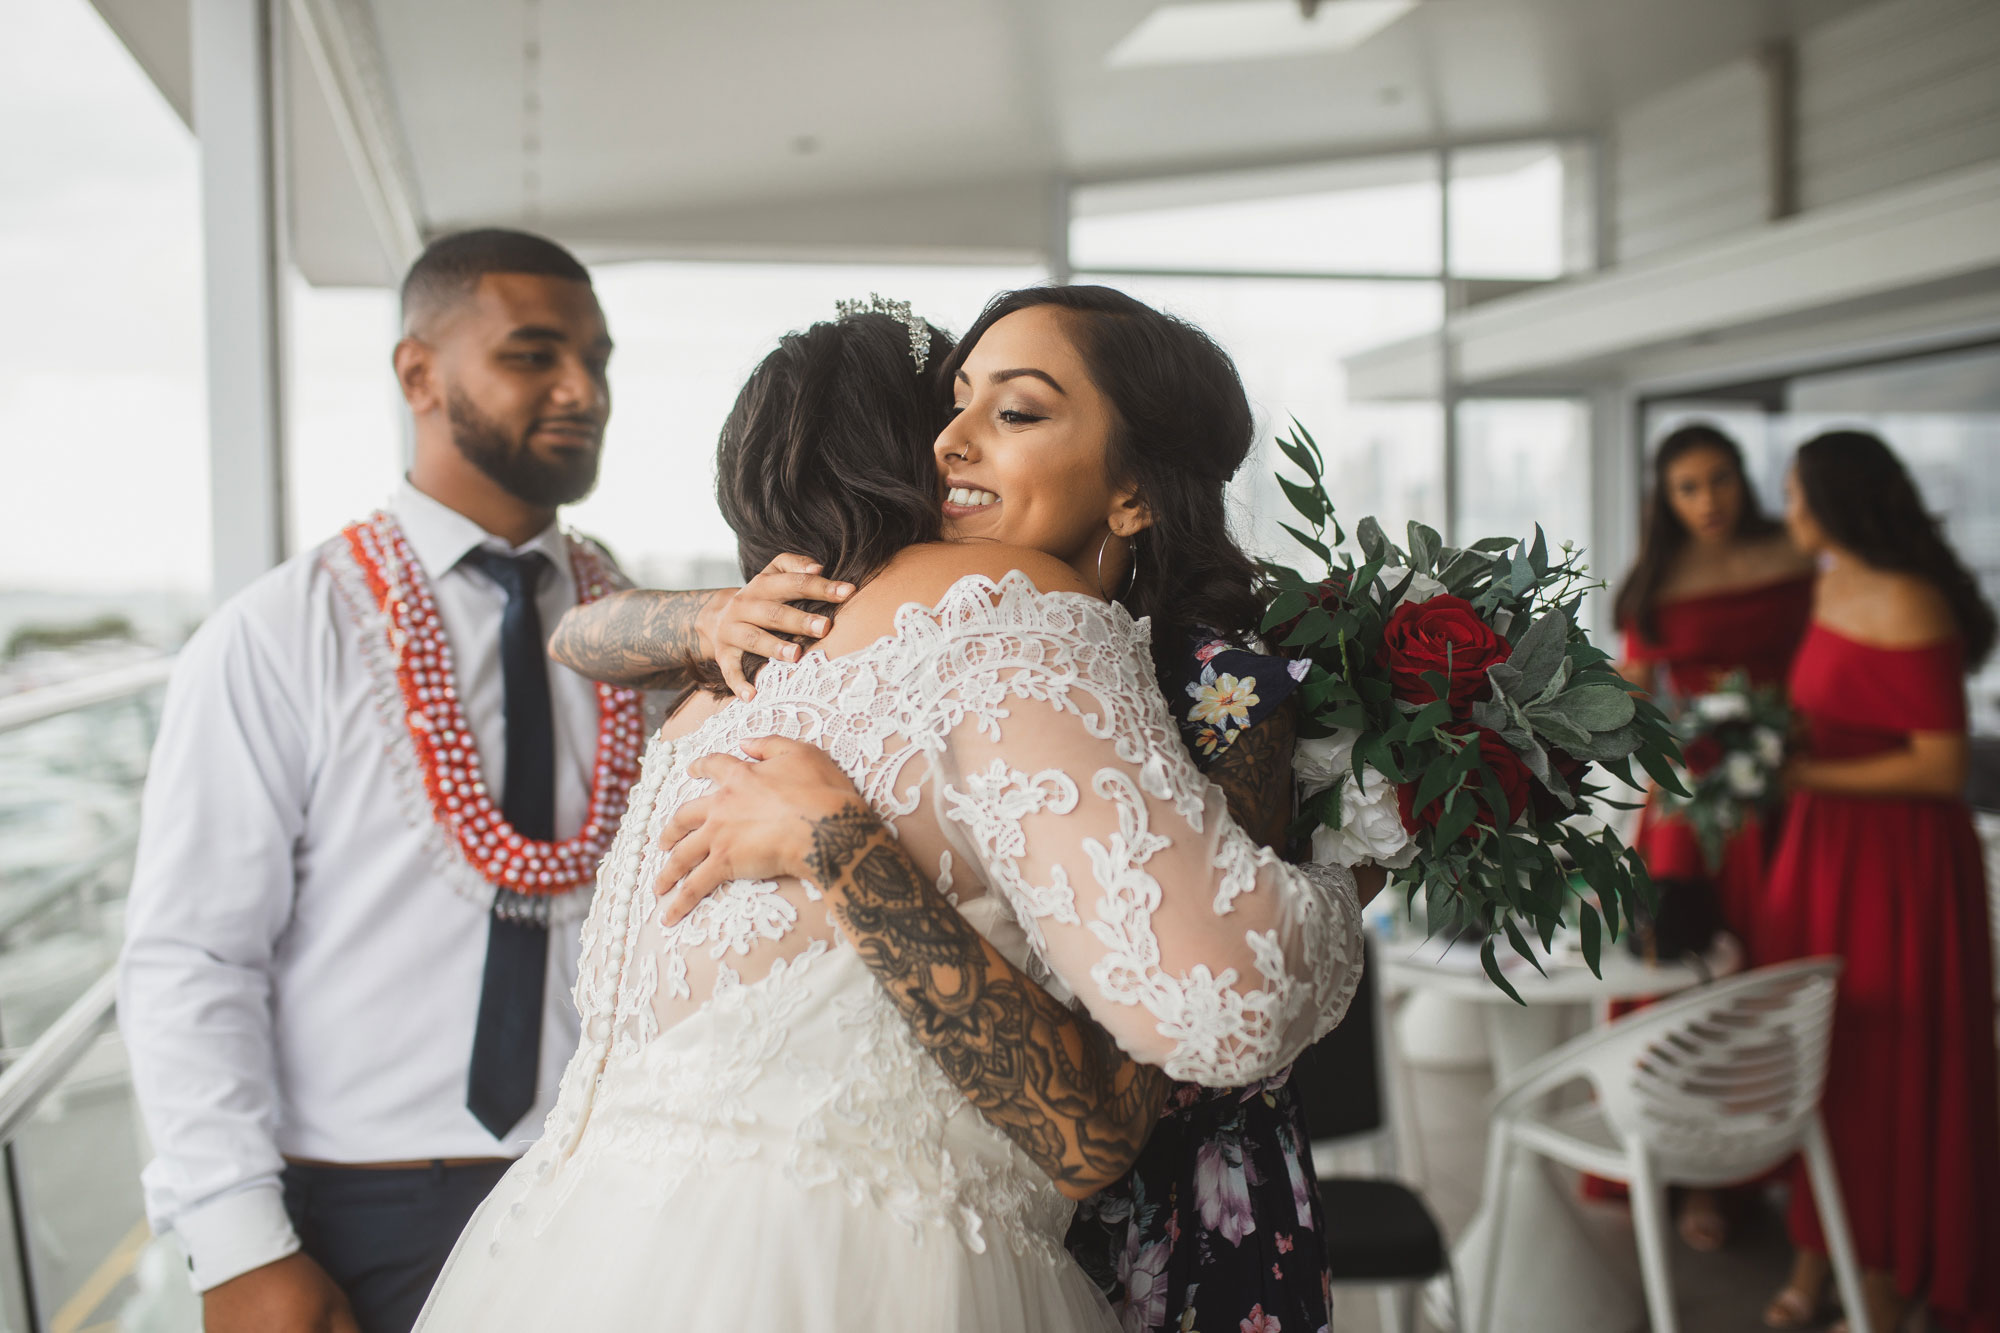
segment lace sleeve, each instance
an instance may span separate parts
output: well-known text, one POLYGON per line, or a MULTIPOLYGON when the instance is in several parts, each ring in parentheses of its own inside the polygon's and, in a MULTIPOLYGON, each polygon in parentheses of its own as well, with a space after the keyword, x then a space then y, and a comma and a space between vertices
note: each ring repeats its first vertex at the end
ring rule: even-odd
POLYGON ((1014 909, 1038 955, 1130 1055, 1183 1080, 1232 1087, 1274 1074, 1340 1019, 1352 994, 1360 964, 1359 912, 1351 874, 1293 868, 1259 847, 1229 818, 1222 793, 1196 771, 1152 675, 1146 630, 1117 609, 1076 594, 1042 594, 1016 573, 975 599, 947 599, 927 650, 918 654, 903 696, 912 742, 930 755, 937 820, 1014 909))

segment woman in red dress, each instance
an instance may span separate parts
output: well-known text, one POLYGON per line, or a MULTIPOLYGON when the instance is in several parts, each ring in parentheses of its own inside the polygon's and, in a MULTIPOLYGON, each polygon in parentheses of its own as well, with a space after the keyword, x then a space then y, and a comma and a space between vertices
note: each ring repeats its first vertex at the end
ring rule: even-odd
MULTIPOLYGON (((1651 493, 1639 554, 1619 593, 1614 613, 1625 640, 1621 670, 1631 682, 1661 695, 1671 708, 1712 690, 1738 672, 1756 686, 1782 686, 1810 615, 1811 564, 1788 540, 1781 525, 1761 510, 1745 476, 1740 449, 1730 437, 1710 425, 1693 424, 1670 433, 1655 453, 1651 493)), ((1633 841, 1665 903, 1677 899, 1684 912, 1701 903, 1720 913, 1721 923, 1748 946, 1766 866, 1765 829, 1753 818, 1726 843, 1719 866, 1710 867, 1690 826, 1663 810, 1652 792, 1633 841)), ((1684 1240, 1698 1250, 1717 1250, 1727 1239, 1727 1220, 1718 1191, 1689 1189, 1681 1197, 1677 1226, 1684 1240)))
MULTIPOLYGON (((2000 1332, 2000 1094, 1996 1093, 1994 991, 1982 853, 1962 793, 1968 762, 1964 677, 1994 646, 1995 620, 1971 576, 1941 536, 1900 463, 1879 438, 1845 430, 1821 436, 1801 447, 1790 479, 1787 520, 1796 542, 1820 561, 1812 625, 1792 672, 1792 700, 1804 727, 1805 751, 1786 770, 1793 796, 1768 883, 1757 936, 1768 960, 1834 954, 1844 959, 1823 1108, 1875 1330, 1888 1333, 1921 1304, 1946 1330, 2000 1332)), ((1799 1251, 1792 1278, 1764 1314, 1773 1327, 1797 1327, 1811 1321, 1825 1290, 1827 1262, 1809 1190, 1800 1172, 1790 1222, 1799 1251)))

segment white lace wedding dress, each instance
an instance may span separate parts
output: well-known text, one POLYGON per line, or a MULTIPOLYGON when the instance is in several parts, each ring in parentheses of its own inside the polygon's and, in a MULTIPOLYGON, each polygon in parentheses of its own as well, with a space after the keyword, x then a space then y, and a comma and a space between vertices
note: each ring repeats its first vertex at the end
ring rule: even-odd
POLYGON ((514 1167, 468 1225, 418 1323, 419 1330, 1012 1330, 1115 1329, 1111 1310, 1062 1248, 1072 1206, 1026 1156, 971 1108, 924 1051, 831 920, 816 888, 800 881, 730 883, 671 930, 660 925, 655 838, 675 809, 707 788, 685 772, 694 758, 769 734, 805 739, 826 748, 980 931, 1059 995, 1079 998, 1126 1050, 1185 1079, 1231 1086, 1273 1073, 1338 1019, 1353 991, 1361 956, 1352 878, 1310 878, 1258 848, 1226 817, 1223 798, 1192 766, 1153 679, 1145 629, 1119 609, 1076 594, 1041 594, 1016 575, 960 580, 936 608, 903 607, 894 633, 859 653, 766 666, 754 702, 731 702, 684 738, 655 739, 584 929, 578 1000, 585 1032, 541 1141, 514 1167))

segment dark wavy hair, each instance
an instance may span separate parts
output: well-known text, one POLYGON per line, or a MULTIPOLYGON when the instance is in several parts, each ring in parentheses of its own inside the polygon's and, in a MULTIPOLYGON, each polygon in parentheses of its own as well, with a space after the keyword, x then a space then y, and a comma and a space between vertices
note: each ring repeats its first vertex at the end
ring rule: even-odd
MULTIPOLYGON (((822 563, 827 577, 862 584, 906 546, 939 539, 941 520, 939 489, 931 446, 941 422, 932 382, 912 365, 909 329, 888 314, 868 313, 815 324, 805 331, 786 334, 748 377, 722 427, 716 460, 718 508, 737 536, 739 565, 746 580, 783 552, 810 552, 822 563)), ((951 338, 927 323, 933 367, 951 351, 951 338)))
POLYGON ((1253 416, 1232 358, 1200 329, 1111 288, 1089 285, 1031 287, 1000 294, 989 303, 940 370, 941 395, 947 406, 955 373, 986 330, 1012 313, 1043 306, 1062 310, 1093 383, 1112 405, 1115 421, 1106 456, 1112 483, 1133 485, 1153 520, 1134 542, 1137 571, 1121 602, 1135 615, 1153 617, 1152 652, 1163 680, 1185 654, 1187 636, 1200 626, 1239 640, 1255 634, 1262 619, 1255 566, 1228 531, 1224 486, 1247 458, 1253 442, 1253 416))
POLYGON ((1638 555, 1616 595, 1613 620, 1622 628, 1634 628, 1647 640, 1658 638, 1656 614, 1659 590, 1690 536, 1686 527, 1672 509, 1666 473, 1680 458, 1704 449, 1720 452, 1727 458, 1739 481, 1743 502, 1734 536, 1740 539, 1772 536, 1783 529, 1780 521, 1763 510, 1748 479, 1741 449, 1734 439, 1712 424, 1694 423, 1678 428, 1663 439, 1655 454, 1638 555))
POLYGON ((1831 540, 1875 568, 1914 575, 1932 584, 1945 596, 1962 640, 1968 669, 1977 669, 1993 650, 1996 632, 1995 614, 1973 577, 1944 536, 1939 521, 1926 509, 1906 468, 1885 442, 1871 433, 1838 429, 1818 436, 1800 446, 1795 458, 1795 479, 1808 510, 1831 540))

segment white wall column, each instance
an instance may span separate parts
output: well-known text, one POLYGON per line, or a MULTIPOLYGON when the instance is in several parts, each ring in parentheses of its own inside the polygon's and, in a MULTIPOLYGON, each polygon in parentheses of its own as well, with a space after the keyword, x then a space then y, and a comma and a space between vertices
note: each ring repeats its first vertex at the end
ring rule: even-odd
POLYGON ((283 336, 284 224, 282 190, 278 39, 283 6, 274 0, 190 0, 194 125, 201 153, 212 549, 212 595, 219 603, 285 556, 287 514, 284 457, 283 336))
POLYGON ((1591 516, 1588 561, 1593 576, 1610 586, 1586 602, 1587 627, 1602 648, 1617 653, 1611 603, 1623 575, 1638 552, 1644 472, 1641 444, 1636 435, 1636 397, 1623 386, 1607 386, 1589 394, 1591 516))

